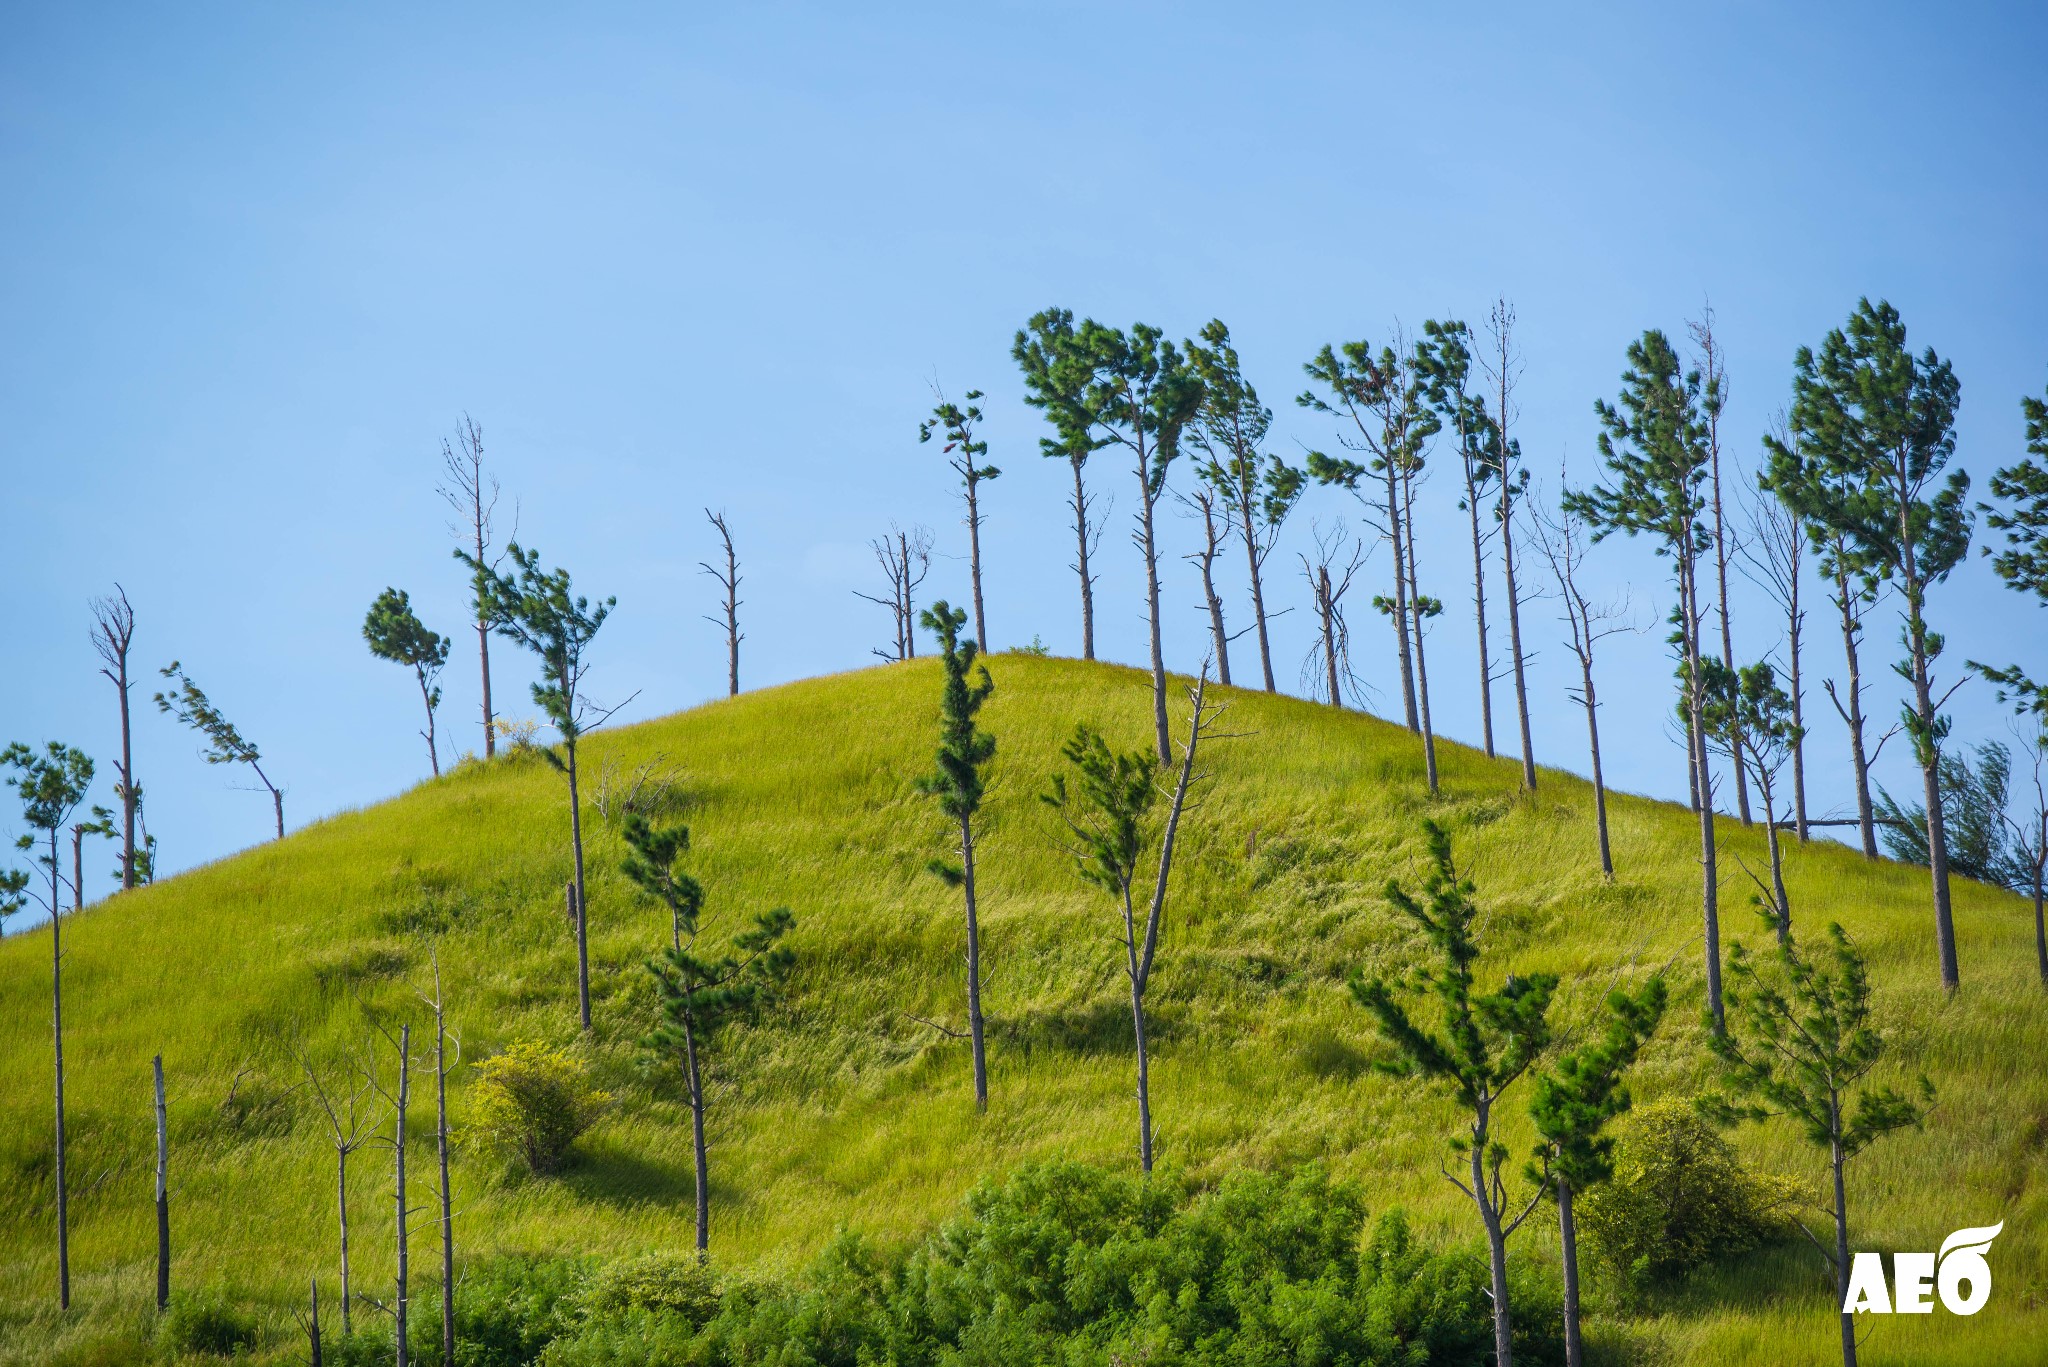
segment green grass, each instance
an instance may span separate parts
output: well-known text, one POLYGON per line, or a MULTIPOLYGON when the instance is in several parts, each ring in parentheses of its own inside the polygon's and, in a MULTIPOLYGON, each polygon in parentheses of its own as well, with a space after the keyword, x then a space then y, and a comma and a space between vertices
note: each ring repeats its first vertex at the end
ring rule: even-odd
MULTIPOLYGON (((690 823, 713 924, 786 903, 801 964, 784 1005, 722 1041, 711 1122, 714 1256, 726 1266, 794 1267, 844 1226, 907 1239, 946 1217, 975 1180, 1047 1156, 1136 1164, 1132 1055, 1106 900, 1075 877, 1038 795, 1073 722, 1086 718, 1134 748, 1151 734, 1144 675, 1117 667, 1004 655, 983 721, 999 738, 979 852, 991 1035, 991 1112, 975 1116, 966 1049, 911 1019, 960 1020, 964 986, 958 901, 923 865, 945 846, 944 820, 912 786, 934 747, 939 674, 930 661, 805 681, 590 738, 585 773, 662 757, 681 776, 673 812, 690 823)), ((300 1039, 319 1057, 362 1033, 365 1010, 419 1017, 430 931, 438 931, 453 1025, 472 1060, 519 1038, 575 1043, 574 947, 560 911, 569 847, 563 781, 537 759, 499 758, 90 910, 65 925, 74 1311, 56 1314, 50 1123, 48 930, 0 941, 0 1362, 128 1360, 153 1316, 150 1055, 164 1052, 171 1099, 175 1281, 259 1306, 276 1360, 291 1353, 288 1312, 316 1273, 334 1293, 334 1159, 289 1050, 300 1039)), ((1676 964, 1674 1017, 1641 1070, 1639 1097, 1698 1090, 1712 1074, 1701 1042, 1695 822, 1682 808, 1626 796, 1611 801, 1618 879, 1597 876, 1587 784, 1549 769, 1533 799, 1516 794, 1516 765, 1444 744, 1442 799, 1424 796, 1419 743, 1387 723, 1290 699, 1232 691, 1201 806, 1186 827, 1154 990, 1153 1100, 1166 1162, 1203 1181, 1233 1168, 1318 1158, 1367 1184, 1375 1209, 1404 1204, 1428 1239, 1470 1239, 1471 1211, 1437 1173, 1453 1113, 1435 1093, 1367 1071, 1375 1040, 1342 984, 1351 968, 1402 964, 1413 950, 1378 894, 1388 876, 1416 874, 1425 814, 1445 820, 1480 886, 1489 972, 1541 968, 1564 974, 1567 1015, 1585 1013, 1613 977, 1676 964)), ((2035 980, 2026 907, 2013 896, 1959 883, 1955 905, 1964 987, 1953 1002, 1939 993, 1925 873, 1819 843, 1788 855, 1796 925, 1841 919, 1868 952, 1900 1073, 1925 1069, 1942 1091, 1927 1129, 1884 1142, 1851 1168, 1853 1237, 1860 1246, 1933 1250, 1953 1227, 2006 1221, 1985 1312, 1876 1320, 1869 1362, 2031 1363, 2047 1341, 2048 1002, 2035 980)), ((621 841, 594 809, 587 811, 595 1038, 587 1053, 618 1103, 561 1178, 519 1181, 488 1154, 461 1151, 456 1167, 458 1256, 525 1250, 617 1255, 687 1247, 691 1226, 688 1116, 671 1073, 645 1071, 636 1045, 652 1007, 640 961, 666 939, 666 921, 617 871, 621 841)), ((1620 1360, 1733 1364, 1829 1360, 1837 1332, 1816 1256, 1793 1248, 1630 1307, 1596 1293, 1593 1339, 1620 1360)), ((355 1161, 352 1199, 357 1287, 385 1292, 393 1266, 389 1155, 368 1149, 355 1161)), ((1761 834, 1724 823, 1724 933, 1761 945, 1736 857, 1763 868, 1761 834)), ((1781 1121, 1738 1135, 1747 1161, 1821 1185, 1820 1159, 1781 1121)), ((1555 1260, 1555 1229, 1536 1221, 1517 1238, 1516 1257, 1555 1260)), ((415 1242, 415 1276, 433 1277, 430 1233, 415 1242)), ((417 1087, 413 1126, 430 1134, 431 1093, 417 1087)), ((450 1106, 460 1123, 468 1074, 456 1073, 450 1106)))

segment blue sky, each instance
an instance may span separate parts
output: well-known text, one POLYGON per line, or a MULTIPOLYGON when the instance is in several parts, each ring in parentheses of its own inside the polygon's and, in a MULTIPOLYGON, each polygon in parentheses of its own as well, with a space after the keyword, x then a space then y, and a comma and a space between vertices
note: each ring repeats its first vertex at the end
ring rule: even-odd
MULTIPOLYGON (((713 697, 724 686, 701 507, 730 512, 745 563, 747 685, 865 665, 886 623, 850 592, 873 577, 864 542, 893 519, 932 525, 943 553, 927 592, 965 596, 964 530, 937 452, 915 441, 932 380, 989 391, 988 606, 995 643, 1079 648, 1061 466, 1042 460, 1007 347, 1017 326, 1047 304, 1185 336, 1221 316, 1275 413, 1277 450, 1329 444, 1328 422, 1292 406, 1315 348, 1513 300, 1520 314, 1524 451, 1553 489, 1560 459, 1591 473, 1594 398, 1613 394, 1625 344, 1652 325, 1677 333, 1711 299, 1733 376, 1729 449, 1744 467, 1788 386, 1790 358, 1868 295, 1888 297, 1963 379, 1960 461, 1982 480, 2021 449, 2018 397, 2048 383, 2048 296, 2042 258, 2048 16, 2036 6, 1635 8, 1037 5, 922 8, 535 6, 8 7, 0 22, 0 495, 8 668, 0 671, 0 739, 66 739, 106 761, 116 750, 113 698, 87 642, 87 600, 120 581, 138 609, 137 767, 168 868, 189 867, 263 838, 269 809, 148 704, 156 667, 177 658, 263 749, 294 825, 399 791, 426 772, 411 679, 363 649, 361 614, 387 583, 407 589, 431 626, 459 631, 465 593, 434 491, 441 440, 465 410, 478 420, 526 542, 620 606, 593 648, 591 690, 641 719, 713 697)), ((1612 782, 1675 797, 1683 756, 1666 734, 1669 667, 1655 633, 1616 642, 1603 663, 1612 782)), ((1429 645, 1438 725, 1475 737, 1474 656, 1449 470, 1426 488, 1423 585, 1450 604, 1429 645)), ((1933 598, 1952 656, 2039 657, 2045 623, 1974 562, 1933 598)), ((1142 572, 1123 535, 1131 475, 1105 456, 1093 479, 1117 503, 1098 600, 1104 654, 1142 659, 1142 572)), ((1584 769, 1583 740, 1550 603, 1531 605, 1539 760, 1584 769)), ((1167 561, 1167 654, 1190 669, 1205 648, 1193 569, 1167 561)), ((1304 603, 1294 552, 1350 506, 1327 490, 1306 501, 1273 563, 1279 602, 1304 603)), ((1603 545, 1595 568, 1653 615, 1670 597, 1646 549, 1603 545)), ((1841 728, 1810 695, 1815 808, 1847 800, 1841 728)), ((444 737, 474 747, 475 673, 463 638, 448 677, 444 737)), ((1782 635, 1747 588, 1737 591, 1738 651, 1760 656, 1782 635)), ((1998 737, 2003 715, 1980 684, 1955 700, 1959 737, 1998 737)), ((1358 605, 1359 668, 1393 699, 1383 627, 1358 605)), ((1868 632, 1882 715, 1894 709, 1889 616, 1868 632)), ((1294 685, 1310 626, 1300 610, 1279 624, 1279 673, 1294 685)), ((498 693, 525 716, 526 663, 502 647, 498 693)), ((1825 617, 1814 618, 1812 674, 1839 666, 1825 617)), ((1909 786, 1901 742, 1880 768, 1894 790, 1909 786)))

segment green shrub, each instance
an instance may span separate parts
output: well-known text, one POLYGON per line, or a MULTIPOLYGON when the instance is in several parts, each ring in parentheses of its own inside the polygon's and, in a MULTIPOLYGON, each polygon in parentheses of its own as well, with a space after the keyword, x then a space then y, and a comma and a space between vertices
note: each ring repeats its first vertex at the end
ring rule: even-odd
POLYGON ((230 1356, 249 1351, 256 1344, 257 1330, 254 1316, 238 1309, 218 1292, 174 1294, 159 1330, 167 1345, 179 1353, 230 1356))
POLYGON ((1618 1135, 1614 1173, 1609 1182, 1586 1193, 1576 1204, 1577 1225, 1595 1259, 1637 1286, 1673 1281, 1707 1264, 1742 1255, 1784 1236, 1788 1214, 1803 1200, 1800 1187, 1788 1178, 1755 1174, 1744 1168, 1725 1139, 1685 1100, 1671 1099, 1637 1107, 1618 1135))
POLYGON ((479 1064, 472 1094, 471 1135, 486 1145, 521 1160, 532 1173, 545 1175, 561 1168, 574 1141, 598 1119, 612 1098, 593 1086, 583 1063, 567 1051, 524 1041, 479 1064))
POLYGON ((719 1297, 709 1268, 692 1256, 654 1255, 616 1264, 601 1271, 591 1279, 583 1297, 584 1308, 593 1316, 611 1316, 637 1311, 681 1317, 695 1327, 707 1322, 718 1311, 719 1297))

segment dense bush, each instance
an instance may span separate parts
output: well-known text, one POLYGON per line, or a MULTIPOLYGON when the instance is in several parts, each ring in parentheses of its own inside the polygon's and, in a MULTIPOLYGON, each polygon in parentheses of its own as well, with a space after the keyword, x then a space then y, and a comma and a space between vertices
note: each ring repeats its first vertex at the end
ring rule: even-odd
POLYGON ((254 1348, 258 1330, 253 1316, 237 1308, 218 1292, 200 1294, 182 1293, 174 1295, 162 1322, 160 1332, 167 1345, 178 1353, 229 1356, 254 1348))
POLYGON ((682 1317, 695 1327, 709 1320, 718 1310, 719 1296, 709 1268, 693 1256, 655 1255, 612 1265, 592 1276, 581 1302, 590 1315, 603 1316, 638 1311, 682 1317))
MULTIPOLYGON (((586 1297, 590 1316, 574 1334, 552 1343, 541 1360, 550 1367, 626 1364, 898 1364, 902 1367, 997 1367, 1039 1361, 1089 1367, 1136 1361, 1201 1367, 1273 1363, 1416 1367, 1491 1362, 1492 1344, 1484 1262, 1471 1252, 1437 1253, 1418 1248, 1399 1212, 1383 1216, 1367 1239, 1363 1193, 1310 1167, 1287 1178, 1246 1173, 1197 1198, 1168 1178, 1144 1180, 1074 1163, 1026 1168, 1001 1185, 985 1184, 970 1197, 967 1212, 909 1252, 891 1252, 850 1234, 834 1242, 804 1275, 785 1285, 729 1280, 701 1328, 691 1320, 707 1304, 677 1268, 604 1273, 586 1297)), ((1517 1361, 1558 1361, 1562 1334, 1555 1289, 1517 1279, 1517 1361)))
POLYGON ((574 1141, 592 1125, 610 1102, 610 1096, 594 1087, 582 1062, 566 1051, 527 1041, 479 1064, 472 1094, 471 1137, 520 1160, 535 1174, 546 1174, 561 1168, 574 1141))
POLYGON ((1618 1137, 1614 1173, 1609 1182, 1583 1195, 1576 1207, 1578 1228, 1594 1258, 1636 1286, 1674 1280, 1709 1263, 1735 1257, 1782 1238, 1791 1212, 1803 1199, 1802 1189, 1788 1178, 1755 1174, 1743 1168, 1729 1144, 1688 1102, 1675 1099, 1637 1107, 1618 1137))

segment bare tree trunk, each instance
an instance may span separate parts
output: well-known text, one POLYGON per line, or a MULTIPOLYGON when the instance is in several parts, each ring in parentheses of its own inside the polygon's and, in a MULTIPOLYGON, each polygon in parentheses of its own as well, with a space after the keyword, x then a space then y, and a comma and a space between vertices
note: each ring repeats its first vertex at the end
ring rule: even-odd
POLYGON ((1222 603, 1213 583, 1213 568, 1221 543, 1216 529, 1210 493, 1204 489, 1197 501, 1203 516, 1205 540, 1203 549, 1193 557, 1199 565, 1206 606, 1211 625, 1213 649, 1218 664, 1219 680, 1226 688, 1231 683, 1228 656, 1228 641, 1222 603))
POLYGON ((323 1348, 319 1320, 319 1306, 317 1277, 310 1280, 311 1302, 311 1316, 308 1324, 309 1358, 309 1367, 322 1367, 323 1359, 323 1348))
MULTIPOLYGON (((2033 867, 2032 894, 2038 970, 2044 989, 2048 989, 2048 919, 2044 919, 2044 861, 2037 857, 2033 867)), ((2044 821, 2041 831, 2044 848, 2048 848, 2048 821, 2044 821)))
POLYGON ((1521 754, 1523 787, 1532 792, 1537 786, 1537 771, 1534 761, 1525 670, 1525 658, 1519 626, 1519 607, 1513 532, 1513 504, 1509 489, 1510 482, 1504 460, 1501 476, 1500 527, 1513 675, 1515 687, 1521 754))
POLYGON ((121 797, 123 817, 122 880, 123 891, 136 887, 136 804, 135 787, 132 774, 131 724, 124 650, 119 687, 121 729, 121 797))
POLYGON ((1838 543, 1835 557, 1836 571, 1837 605, 1840 613, 1846 661, 1848 702, 1845 708, 1831 686, 1827 689, 1848 730, 1862 851, 1866 858, 1875 859, 1878 853, 1875 832, 1874 810, 1870 794, 1869 763, 1864 741, 1865 720, 1861 707, 1860 653, 1858 643, 1861 621, 1838 543))
POLYGON ((572 878, 565 881, 565 915, 566 923, 573 933, 578 921, 578 902, 575 882, 572 878))
POLYGON ((1796 838, 1804 844, 1809 837, 1804 756, 1803 696, 1801 655, 1802 649, 1803 617, 1799 603, 1798 560, 1793 561, 1788 618, 1789 675, 1794 738, 1792 743, 1793 801, 1796 838))
POLYGON ((1072 506, 1077 543, 1077 572, 1080 584, 1083 650, 1083 658, 1091 662, 1095 659, 1092 582, 1089 566, 1090 544, 1088 516, 1088 505, 1083 476, 1082 459, 1070 458, 1074 484, 1072 506))
POLYGON ((155 1177, 157 1252, 156 1285, 156 1305, 160 1313, 167 1309, 170 1287, 170 1229, 167 1172, 168 1163, 167 1112, 162 1056, 158 1054, 153 1059, 153 1071, 157 1151, 155 1177))
POLYGON ((409 1353, 408 1333, 409 1283, 409 1236, 406 1185, 406 1110, 409 1092, 409 1024, 401 1025, 399 1045, 399 1079, 395 1111, 395 1137, 394 1141, 396 1254, 395 1301, 395 1360, 398 1367, 406 1367, 409 1353))
POLYGON ((1317 605, 1321 620, 1328 690, 1331 706, 1338 708, 1342 707, 1334 621, 1333 616, 1332 586, 1327 566, 1318 566, 1317 605))
POLYGON ((1277 692, 1271 658, 1266 609, 1263 599, 1261 567, 1250 497, 1246 494, 1242 499, 1243 506, 1241 530, 1247 553, 1249 577, 1263 677, 1264 690, 1269 694, 1277 692))
POLYGON ((74 824, 72 829, 73 845, 73 911, 82 911, 84 906, 82 862, 82 843, 85 830, 84 824, 74 824))
POLYGON ((1138 970, 1134 916, 1128 887, 1124 893, 1126 937, 1137 1065, 1136 1097, 1138 1102, 1140 1135, 1139 1152, 1142 1172, 1149 1176, 1153 1167, 1153 1135, 1149 1102, 1149 1067, 1143 999, 1143 987, 1138 970))
POLYGON ((432 772, 435 777, 439 777, 441 772, 438 759, 438 750, 436 734, 435 702, 424 671, 416 671, 421 688, 426 711, 427 723, 424 738, 429 746, 432 772))
POLYGON ((686 1019, 684 1029, 689 1092, 692 1114, 695 1185, 695 1247, 700 1264, 708 1259, 708 1156, 705 1135, 705 1101, 692 1027, 686 1019))
POLYGON ((1150 455, 1140 444, 1137 471, 1140 481, 1141 513, 1141 547, 1146 567, 1149 648, 1152 684, 1156 748, 1161 764, 1170 762, 1172 756, 1167 706, 1160 612, 1160 595, 1158 577, 1150 455))
POLYGON ((1483 546, 1478 500, 1478 490, 1469 453, 1464 458, 1464 478, 1472 541, 1474 597, 1477 624, 1479 689, 1481 705, 1484 752, 1488 758, 1495 758, 1495 748, 1491 699, 1491 666, 1489 637, 1486 616, 1483 546))
POLYGON ((66 1176, 66 1151, 62 995, 61 988, 61 903, 59 897, 56 829, 50 831, 50 869, 53 958, 53 1008, 55 1139, 54 1173, 57 1214, 59 1296, 61 1310, 69 1310, 70 1288, 68 1245, 68 1190, 66 1176))
POLYGON ((968 1009, 977 1112, 986 1113, 988 1088, 984 1044, 984 1021, 981 1000, 980 954, 976 892, 973 835, 970 816, 962 815, 960 822, 961 848, 967 941, 968 1009))
POLYGON ((1588 726, 1592 781, 1594 794, 1599 853, 1603 876, 1611 880, 1614 874, 1610 844, 1605 787, 1597 719, 1597 703, 1590 654, 1581 657, 1582 671, 1582 690, 1588 726))
MULTIPOLYGON (((1505 1238, 1499 1213, 1488 1198, 1483 1161, 1484 1144, 1476 1143, 1470 1147, 1469 1161, 1472 1179, 1472 1192, 1486 1231, 1488 1246, 1492 1310, 1498 1367, 1512 1367, 1512 1336, 1509 1292, 1506 1267, 1505 1238)), ((1483 1131, 1486 1123, 1483 1113, 1478 1127, 1483 1131)))
MULTIPOLYGON (((976 639, 979 652, 985 657, 989 652, 983 601, 979 529, 981 519, 978 512, 977 479, 967 480, 966 491, 970 537, 970 568, 976 639)), ((971 468, 973 458, 969 455, 968 462, 971 468)))
POLYGON ((1763 801, 1771 875, 1777 938, 1781 946, 1790 944, 1790 915, 1789 898, 1783 877, 1780 826, 1776 813, 1774 788, 1767 773, 1759 766, 1759 789, 1763 801))
POLYGON ((1427 788, 1431 797, 1439 794, 1439 775, 1426 668, 1424 620, 1426 601, 1420 592, 1416 566, 1417 556, 1412 540, 1413 519, 1412 508, 1413 470, 1404 467, 1401 480, 1403 521, 1412 534, 1406 557, 1407 598, 1413 617, 1417 691, 1424 748, 1427 788))
POLYGON ((587 929, 587 896, 583 842, 581 835, 577 743, 572 739, 566 743, 567 758, 566 769, 570 796, 575 882, 575 919, 578 965, 579 1019, 582 1030, 587 1034, 592 1030, 587 929))
MULTIPOLYGON (((706 517, 720 534, 724 550, 724 568, 722 572, 700 561, 700 568, 719 582, 725 591, 723 623, 727 638, 729 696, 737 696, 739 689, 739 647, 742 636, 737 625, 737 586, 740 580, 733 540, 723 512, 715 515, 705 508, 706 517)), ((715 625, 720 619, 709 618, 715 625)))
POLYGON ((1697 567, 1689 547, 1682 554, 1680 567, 1683 646, 1687 660, 1686 694, 1701 846, 1703 930, 1707 994, 1713 1029, 1717 1035, 1725 1032, 1725 1012, 1722 992, 1718 916, 1718 872, 1713 800, 1713 779, 1706 748, 1700 652, 1697 567))
POLYGON ((120 715, 121 745, 118 792, 123 805, 121 889, 125 891, 137 887, 136 845, 137 823, 137 797, 132 771, 131 728, 128 663, 134 628, 134 615, 124 590, 116 583, 116 595, 93 602, 95 625, 92 636, 94 646, 104 663, 101 673, 116 686, 120 715))
MULTIPOLYGON (((1959 989, 1959 973, 1952 915, 1949 862, 1944 817, 1940 804, 1939 739, 1936 730, 1936 709, 1931 690, 1928 637, 1924 614, 1925 583, 1919 577, 1911 527, 1902 511, 1898 535, 1902 586, 1908 611, 1907 631, 1913 699, 1915 756, 1922 770, 1930 869, 1933 891, 1940 970, 1944 991, 1952 995, 1959 989)), ((1900 499, 1902 509, 1909 500, 1900 499)))
MULTIPOLYGON (((1857 1348, 1853 1314, 1846 1310, 1850 1262, 1847 1239, 1846 1200, 1843 1170, 1845 1159, 1841 1143, 1838 1137, 1831 1146, 1831 1167, 1835 1229, 1836 1292, 1844 1367, 1857 1367, 1857 1348)), ((1839 1103, 1835 1109, 1839 1117, 1839 1103)))
POLYGON ((344 1337, 351 1335, 351 1288, 347 1194, 347 1165, 349 1150, 337 1144, 339 1230, 342 1332, 344 1337))
POLYGON ((1388 535, 1393 554, 1395 586, 1394 611, 1405 724, 1409 732, 1420 734, 1421 727, 1416 693, 1412 650, 1409 633, 1410 617, 1407 565, 1408 552, 1398 490, 1398 474, 1394 459, 1386 460, 1388 535))
POLYGON ((1560 1177, 1557 1183, 1557 1201, 1560 1219, 1561 1254, 1563 1283, 1563 1316, 1567 1367, 1582 1367, 1583 1357, 1580 1330, 1579 1284, 1577 1251, 1572 1189, 1568 1179, 1560 1177))

